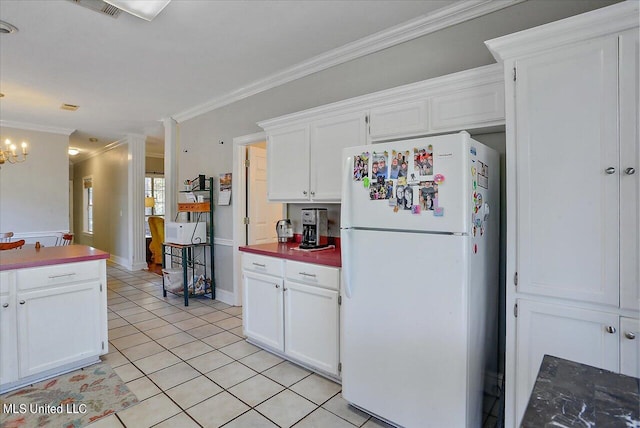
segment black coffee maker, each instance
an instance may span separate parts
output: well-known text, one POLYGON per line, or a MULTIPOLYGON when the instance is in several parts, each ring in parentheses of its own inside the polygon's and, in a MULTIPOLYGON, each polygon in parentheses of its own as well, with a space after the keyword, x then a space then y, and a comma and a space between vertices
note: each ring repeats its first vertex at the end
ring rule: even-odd
POLYGON ((320 248, 328 246, 328 239, 327 235, 328 231, 327 210, 326 208, 306 208, 302 210, 302 242, 300 246, 301 249, 311 249, 320 248))

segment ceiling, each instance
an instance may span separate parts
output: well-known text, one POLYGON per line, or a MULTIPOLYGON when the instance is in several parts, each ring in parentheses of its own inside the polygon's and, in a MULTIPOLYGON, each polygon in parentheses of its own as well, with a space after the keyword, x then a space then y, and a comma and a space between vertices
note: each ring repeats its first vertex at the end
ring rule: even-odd
POLYGON ((18 33, 0 35, 0 90, 5 96, 0 99, 0 118, 4 123, 15 122, 76 130, 70 137, 70 144, 83 150, 79 158, 131 133, 149 135, 150 150, 162 152, 164 132, 160 119, 172 117, 247 87, 254 83, 339 47, 451 4, 455 1, 363 0, 254 1, 173 0, 151 23, 125 13, 113 18, 77 4, 72 0, 1 0, 0 19, 18 27, 18 33), (63 103, 78 105, 79 109, 74 112, 59 109, 63 103))

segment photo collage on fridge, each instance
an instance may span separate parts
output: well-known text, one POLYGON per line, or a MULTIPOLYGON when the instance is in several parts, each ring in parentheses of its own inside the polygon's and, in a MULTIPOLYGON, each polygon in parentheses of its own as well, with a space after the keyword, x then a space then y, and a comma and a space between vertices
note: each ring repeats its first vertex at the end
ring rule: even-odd
POLYGON ((403 211, 409 211, 413 214, 420 214, 424 211, 432 211, 434 216, 443 216, 444 208, 438 206, 438 198, 439 186, 444 180, 444 176, 440 174, 434 174, 433 147, 429 145, 425 147, 415 147, 411 150, 399 151, 364 152, 354 157, 353 174, 353 181, 362 181, 364 189, 368 189, 371 200, 386 200, 394 212, 403 211))

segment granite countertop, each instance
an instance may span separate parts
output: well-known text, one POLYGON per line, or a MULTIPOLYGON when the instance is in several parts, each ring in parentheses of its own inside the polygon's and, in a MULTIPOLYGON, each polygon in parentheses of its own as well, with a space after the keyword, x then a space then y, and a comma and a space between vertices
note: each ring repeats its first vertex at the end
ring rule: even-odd
POLYGON ((239 247, 239 250, 244 252, 280 258, 302 262, 335 267, 341 267, 341 252, 339 247, 339 243, 333 248, 314 251, 303 251, 298 249, 300 242, 288 242, 286 243, 271 243, 245 246, 239 247))
POLYGON ((545 354, 521 426, 534 428, 551 426, 564 427, 640 427, 640 379, 615 373, 583 364, 551 356, 545 354))
POLYGON ((108 259, 111 254, 85 245, 75 245, 44 247, 37 249, 32 245, 26 245, 20 249, 0 251, 0 271, 28 268, 77 262, 104 259, 108 259))

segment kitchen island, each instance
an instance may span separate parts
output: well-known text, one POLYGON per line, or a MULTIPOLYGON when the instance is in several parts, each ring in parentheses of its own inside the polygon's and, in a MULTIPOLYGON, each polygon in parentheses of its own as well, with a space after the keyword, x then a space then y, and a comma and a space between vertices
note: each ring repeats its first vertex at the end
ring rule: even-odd
POLYGON ((80 245, 36 248, 30 244, 21 249, 0 252, 0 393, 98 362, 99 356, 108 352, 106 288, 106 260, 110 254, 91 247, 80 245))

